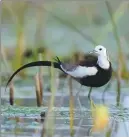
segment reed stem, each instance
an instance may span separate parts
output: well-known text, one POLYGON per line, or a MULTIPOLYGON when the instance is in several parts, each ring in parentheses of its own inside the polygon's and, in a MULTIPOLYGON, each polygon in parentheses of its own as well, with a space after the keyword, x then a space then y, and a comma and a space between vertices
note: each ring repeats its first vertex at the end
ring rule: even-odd
POLYGON ((35 81, 36 93, 37 105, 39 108, 42 104, 42 101, 40 89, 40 85, 39 78, 39 74, 37 73, 35 77, 35 81))
POLYGON ((73 90, 72 83, 72 79, 73 78, 69 77, 69 86, 70 100, 69 99, 70 107, 70 135, 73 136, 74 134, 74 103, 73 90))
POLYGON ((53 63, 50 68, 51 76, 51 93, 52 93, 50 101, 48 108, 47 116, 46 117, 44 122, 42 131, 41 132, 41 137, 46 137, 48 133, 49 135, 49 137, 52 137, 54 133, 54 126, 55 122, 54 117, 54 113, 52 109, 54 105, 55 99, 55 90, 56 92, 55 88, 54 75, 55 77, 54 72, 53 63))
POLYGON ((118 107, 120 105, 120 101, 121 89, 121 82, 120 84, 121 76, 121 61, 118 57, 118 64, 117 77, 117 95, 116 99, 117 105, 118 107))
POLYGON ((10 91, 9 98, 10 105, 14 105, 14 86, 12 82, 11 82, 9 86, 10 91))
MULTIPOLYGON (((39 81, 40 95, 42 102, 43 105, 43 98, 42 100, 43 96, 43 77, 42 79, 43 73, 43 67, 41 65, 39 68, 39 76, 38 74, 39 81)), ((39 56, 39 60, 42 61, 42 54, 40 52, 39 56)))
POLYGON ((120 87, 121 83, 120 85, 121 73, 121 66, 122 68, 121 63, 121 59, 120 59, 122 56, 122 52, 120 51, 122 51, 121 47, 121 43, 119 38, 116 24, 114 18, 112 14, 112 9, 110 4, 107 0, 105 3, 106 3, 107 9, 110 16, 111 21, 113 29, 115 40, 116 38, 116 42, 118 47, 118 64, 117 79, 117 95, 116 102, 117 100, 117 105, 119 105, 120 99, 121 85, 120 87))

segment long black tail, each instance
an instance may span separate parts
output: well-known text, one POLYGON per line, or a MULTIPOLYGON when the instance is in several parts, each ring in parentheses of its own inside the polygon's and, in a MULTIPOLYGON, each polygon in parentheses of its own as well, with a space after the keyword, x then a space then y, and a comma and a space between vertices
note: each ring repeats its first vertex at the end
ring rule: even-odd
POLYGON ((6 90, 6 89, 9 84, 15 75, 22 70, 29 67, 42 66, 54 66, 52 67, 57 68, 61 70, 62 70, 60 66, 61 63, 59 59, 57 57, 57 61, 59 62, 44 61, 37 61, 29 63, 24 65, 14 72, 10 78, 9 79, 6 85, 5 92, 6 90))

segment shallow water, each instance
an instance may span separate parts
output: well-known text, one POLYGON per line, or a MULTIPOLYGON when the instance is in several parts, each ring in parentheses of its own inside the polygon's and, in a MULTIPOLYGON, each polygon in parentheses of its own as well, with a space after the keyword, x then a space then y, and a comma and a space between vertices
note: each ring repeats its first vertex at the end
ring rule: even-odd
MULTIPOLYGON (((34 134, 37 131, 40 136, 40 132, 42 128, 42 123, 37 121, 36 119, 41 119, 40 114, 41 112, 45 112, 47 111, 47 107, 39 107, 41 108, 35 107, 29 107, 9 106, 2 106, 2 124, 1 126, 3 135, 8 132, 9 133, 14 134, 14 132, 17 132, 17 134, 30 135, 34 134), (18 121, 18 117, 20 118, 18 121)), ((82 112, 77 109, 74 110, 74 117, 75 121, 74 126, 75 131, 77 132, 78 128, 80 128, 79 131, 80 136, 81 136, 85 135, 92 126, 92 120, 91 116, 90 109, 83 108, 82 112), (79 124, 81 121, 82 119, 82 122, 79 126, 79 124)), ((55 116, 51 115, 50 116, 50 117, 54 117, 56 118, 55 125, 56 134, 60 134, 59 132, 63 131, 64 132, 64 136, 67 135, 68 137, 69 133, 69 108, 67 107, 57 107, 53 108, 53 110, 55 112, 55 116)), ((123 133, 125 132, 126 134, 126 129, 122 130, 122 123, 123 125, 126 120, 127 127, 129 123, 127 122, 129 119, 129 108, 126 108, 122 109, 119 107, 112 106, 111 108, 110 106, 110 112, 111 116, 110 118, 110 122, 115 121, 114 123, 120 125, 121 127, 118 131, 121 129, 123 133)))
MULTIPOLYGON (((38 121, 40 121, 41 117, 40 118, 40 113, 44 111, 47 111, 47 107, 36 107, 36 99, 28 96, 29 97, 23 98, 16 98, 14 102, 21 105, 8 106, 8 98, 4 97, 2 100, 2 104, 7 104, 2 106, 2 123, 1 128, 2 128, 1 132, 3 136, 9 135, 36 136, 40 136, 41 131, 42 127, 42 123, 38 121), (16 118, 20 116, 20 119, 16 118)), ((115 97, 116 96, 111 95, 109 94, 111 93, 105 93, 109 95, 105 97, 105 104, 109 106, 111 116, 110 119, 110 128, 112 124, 112 137, 116 136, 117 137, 121 137, 121 135, 128 137, 129 133, 127 129, 129 128, 129 100, 129 96, 126 95, 122 100, 122 107, 116 107, 115 102, 116 104, 115 97), (111 99, 110 100, 110 95, 113 98, 111 99)), ((55 133, 54 135, 64 136, 68 136, 70 135, 69 124, 69 98, 68 94, 62 95, 61 93, 57 93, 56 95, 55 108, 53 108, 53 109, 55 113, 55 133)), ((75 96, 74 101, 75 109, 74 116, 74 126, 75 134, 80 136, 88 136, 89 131, 92 126, 92 119, 90 111, 90 106, 87 98, 86 96, 88 95, 81 93, 80 98, 82 105, 83 110, 79 108, 78 107, 78 103, 75 96)), ((95 103, 101 103, 103 102, 100 102, 101 94, 97 93, 93 93, 92 98, 93 98, 95 103)), ((105 136, 106 132, 102 133, 95 133, 91 135, 93 136, 105 136)), ((45 100, 49 100, 51 93, 47 93, 43 96, 45 100)))
MULTIPOLYGON (((93 133, 89 135, 89 132, 92 126, 92 119, 90 109, 90 104, 87 97, 88 92, 88 88, 84 87, 80 89, 80 85, 73 81, 73 88, 74 104, 75 108, 74 111, 74 124, 75 136, 83 137, 85 136, 94 136, 105 137, 108 130, 111 128, 111 137, 122 137, 120 136, 128 137, 129 133, 127 129, 129 128, 129 95, 128 91, 129 89, 126 85, 121 90, 120 106, 118 108, 116 105, 116 101, 117 93, 114 89, 115 85, 115 81, 111 87, 105 94, 104 98, 102 100, 104 88, 94 89, 92 93, 92 98, 96 104, 103 103, 109 107, 110 113, 110 120, 109 127, 103 132, 97 133, 93 133), (79 94, 82 107, 80 109, 77 99, 76 94, 79 89, 81 90, 80 94, 79 94)), ((48 80, 45 84, 44 82, 44 95, 43 102, 46 107, 36 107, 35 87, 33 85, 29 86, 24 86, 26 81, 15 84, 14 101, 15 105, 10 107, 9 102, 8 90, 5 94, 4 87, 1 88, 2 92, 2 123, 1 128, 2 128, 1 132, 3 137, 6 136, 41 136, 41 131, 43 127, 43 123, 41 121, 41 115, 40 117, 41 112, 47 112, 47 107, 51 96, 51 92, 49 90, 48 80)), ((55 113, 49 117, 55 119, 55 131, 54 136, 70 136, 69 119, 69 93, 67 80, 65 84, 60 83, 57 92, 56 90, 55 101, 53 110, 55 113)), ((31 83, 30 81, 26 83, 31 83)))

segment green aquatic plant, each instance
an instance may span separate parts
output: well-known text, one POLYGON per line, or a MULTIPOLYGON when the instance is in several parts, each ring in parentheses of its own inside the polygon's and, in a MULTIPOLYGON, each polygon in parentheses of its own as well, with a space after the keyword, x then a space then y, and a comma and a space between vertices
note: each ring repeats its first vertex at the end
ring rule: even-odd
MULTIPOLYGON (((17 29, 17 45, 15 49, 15 55, 13 60, 12 63, 13 70, 15 70, 21 66, 23 61, 22 55, 24 50, 24 35, 23 28, 20 27, 22 26, 18 26, 17 29)), ((23 71, 18 74, 24 75, 24 71, 23 71)))
POLYGON ((42 132, 41 133, 41 137, 46 137, 46 135, 49 135, 51 137, 53 136, 54 132, 55 119, 54 114, 55 116, 55 112, 53 110, 55 99, 56 88, 55 87, 55 79, 54 81, 55 77, 55 74, 53 64, 52 64, 50 68, 51 76, 50 86, 51 84, 50 88, 51 92, 51 97, 49 103, 47 114, 45 120, 43 124, 42 132))
MULTIPOLYGON (((118 63, 117 71, 116 75, 117 73, 116 77, 117 75, 117 90, 116 105, 119 106, 120 106, 120 102, 121 90, 121 81, 122 75, 124 79, 128 79, 129 78, 125 76, 127 75, 128 77, 128 71, 125 57, 122 50, 120 38, 119 38, 116 24, 115 20, 112 14, 112 9, 110 4, 107 0, 105 3, 107 7, 108 13, 109 13, 112 25, 114 34, 116 41, 118 49, 118 59, 117 63, 118 63)), ((107 133, 107 137, 110 137, 111 133, 110 129, 107 133)), ((127 130, 125 126, 126 132, 127 130)), ((124 12, 126 9, 125 7, 124 12)), ((125 6, 125 3, 124 4, 125 6)), ((122 110, 121 111, 122 113, 122 110)))
POLYGON ((117 96, 116 101, 118 106, 120 101, 121 86, 121 81, 120 83, 121 77, 121 73, 123 72, 127 72, 127 68, 126 63, 124 60, 124 56, 122 51, 121 44, 117 29, 116 23, 112 13, 113 13, 112 10, 110 3, 111 2, 106 1, 105 3, 107 7, 108 13, 109 13, 112 25, 114 36, 115 37, 118 49, 118 60, 117 75, 117 96))
MULTIPOLYGON (((122 2, 113 14, 113 11, 112 13, 111 2, 107 1, 106 0, 105 4, 107 8, 109 14, 110 20, 108 22, 103 28, 100 32, 100 34, 96 39, 97 43, 101 43, 99 42, 105 39, 106 36, 107 38, 108 32, 109 32, 113 30, 114 36, 116 40, 116 44, 118 48, 118 58, 122 59, 121 60, 121 67, 122 65, 121 74, 121 78, 128 81, 129 79, 129 72, 126 65, 126 59, 125 59, 123 51, 122 51, 120 39, 118 35, 117 25, 116 25, 119 21, 123 15, 124 15, 128 8, 128 6, 127 2, 122 2)), ((116 71, 114 76, 117 77, 117 71, 116 71)), ((113 57, 111 56, 112 61, 115 61, 113 57)))
POLYGON ((70 111, 69 109, 70 113, 70 135, 73 136, 74 136, 74 101, 73 92, 72 79, 73 78, 69 77, 69 90, 70 96, 69 105, 70 111))
MULTIPOLYGON (((11 19, 12 19, 14 26, 15 24, 16 37, 17 39, 16 46, 14 54, 15 54, 14 59, 12 61, 12 66, 13 70, 14 70, 21 66, 23 62, 23 60, 22 56, 25 46, 25 42, 24 27, 24 17, 26 12, 28 8, 28 3, 24 2, 15 2, 7 1, 9 2, 5 1, 7 2, 3 2, 3 7, 4 5, 3 12, 4 15, 4 11, 8 12, 10 17, 11 14, 11 19)), ((23 71, 19 74, 24 75, 24 71, 23 71)))

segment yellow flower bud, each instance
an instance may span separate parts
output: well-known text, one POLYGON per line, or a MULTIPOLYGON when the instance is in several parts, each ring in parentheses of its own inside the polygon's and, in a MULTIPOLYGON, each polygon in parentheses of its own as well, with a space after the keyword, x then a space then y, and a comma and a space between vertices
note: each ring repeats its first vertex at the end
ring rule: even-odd
POLYGON ((109 120, 109 112, 107 107, 103 105, 96 105, 94 109, 94 111, 92 111, 93 121, 93 127, 92 131, 100 131, 104 130, 105 127, 107 127, 109 120))

